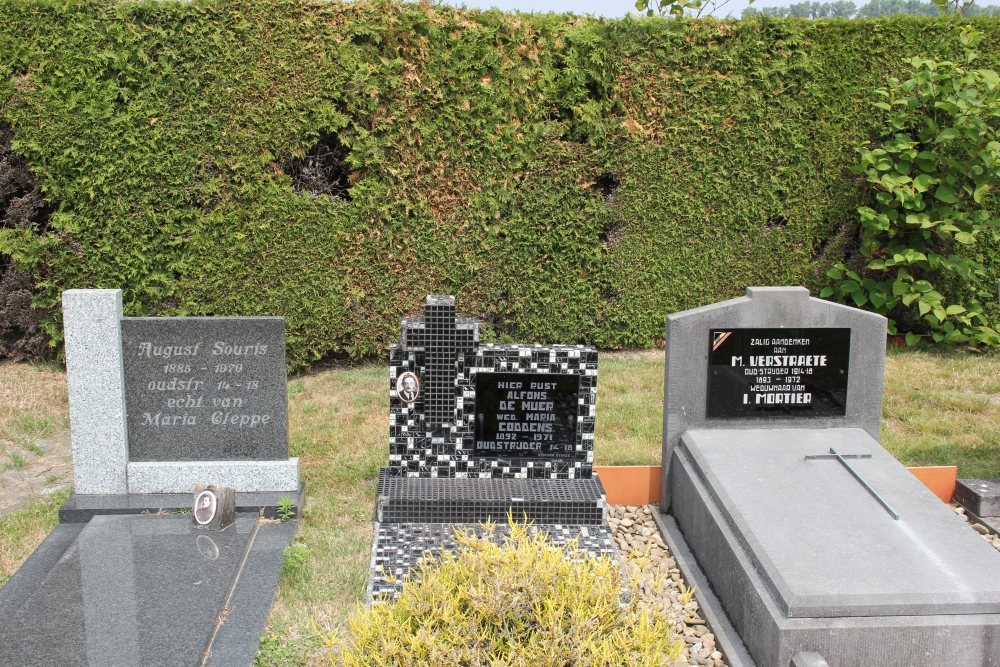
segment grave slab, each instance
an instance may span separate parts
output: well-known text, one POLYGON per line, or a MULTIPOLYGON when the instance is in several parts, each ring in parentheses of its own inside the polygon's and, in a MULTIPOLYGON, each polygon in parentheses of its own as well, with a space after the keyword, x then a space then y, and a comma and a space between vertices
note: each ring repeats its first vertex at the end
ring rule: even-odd
POLYGON ((1000 660, 1000 556, 860 428, 839 429, 697 429, 684 433, 674 453, 670 482, 675 500, 671 510, 686 540, 758 664, 784 667, 798 651, 813 649, 832 665, 997 664, 1000 660), (836 459, 805 459, 833 448, 839 453, 872 456, 849 460, 852 467, 900 517, 896 520, 836 459))
POLYGON ((276 590, 284 548, 294 536, 295 522, 263 523, 246 516, 225 530, 210 532, 196 528, 188 516, 97 516, 84 526, 65 524, 55 531, 29 561, 38 558, 36 564, 21 569, 0 592, 0 663, 28 667, 48 665, 78 665, 92 667, 115 665, 249 664, 252 660, 276 590), (75 531, 71 543, 65 538, 75 531))
POLYGON ((790 617, 810 617, 1000 613, 1000 556, 865 432, 859 429, 688 430, 681 440, 696 474, 704 483, 727 523, 741 535, 742 545, 775 596, 781 612, 790 617), (844 468, 829 460, 805 460, 806 456, 827 453, 831 447, 844 453, 871 455, 871 459, 851 460, 853 466, 901 516, 895 521, 844 468))

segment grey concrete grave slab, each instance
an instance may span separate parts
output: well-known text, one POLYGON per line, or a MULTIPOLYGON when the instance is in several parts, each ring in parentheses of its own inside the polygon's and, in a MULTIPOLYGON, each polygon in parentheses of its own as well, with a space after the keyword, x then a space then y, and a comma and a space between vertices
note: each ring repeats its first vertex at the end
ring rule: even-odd
POLYGON ((1000 556, 860 428, 840 429, 698 429, 685 433, 674 451, 670 479, 674 500, 671 511, 699 564, 758 664, 786 667, 796 653, 813 651, 833 665, 1000 664, 1000 556), (835 459, 805 460, 806 455, 827 453, 831 447, 844 454, 867 454, 872 457, 849 462, 899 515, 896 521, 835 459))
POLYGON ((262 523, 246 516, 221 532, 196 529, 189 517, 130 515, 94 517, 86 526, 63 524, 38 549, 38 566, 20 570, 0 592, 0 664, 28 667, 51 665, 78 665, 90 667, 121 665, 226 665, 249 664, 255 654, 280 575, 282 550, 292 539, 296 523, 262 523), (76 535, 67 547, 65 537, 75 530, 76 535), (48 557, 48 552, 62 552, 57 560, 48 557))
POLYGON ((767 581, 781 611, 789 617, 814 617, 937 614, 1000 613, 1000 557, 958 517, 865 432, 859 429, 716 430, 691 430, 682 437, 682 447, 729 526, 736 531, 757 572, 767 581), (826 453, 832 447, 844 453, 871 455, 871 459, 853 460, 852 465, 901 516, 894 521, 844 468, 830 460, 805 460, 805 456, 826 453))

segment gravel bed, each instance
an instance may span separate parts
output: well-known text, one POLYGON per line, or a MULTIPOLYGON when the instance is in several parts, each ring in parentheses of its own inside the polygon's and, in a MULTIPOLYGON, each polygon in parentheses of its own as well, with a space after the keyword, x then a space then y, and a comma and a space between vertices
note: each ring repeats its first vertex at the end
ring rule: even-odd
POLYGON ((953 510, 970 524, 973 529, 995 548, 1000 552, 1000 535, 992 534, 988 528, 982 524, 974 521, 967 514, 965 508, 952 503, 951 506, 953 510))
POLYGON ((623 559, 626 576, 634 583, 633 593, 640 599, 642 606, 664 611, 686 641, 680 664, 721 667, 726 665, 723 654, 717 649, 714 634, 706 627, 692 589, 687 587, 652 516, 653 509, 648 506, 613 506, 609 507, 609 523, 623 559))

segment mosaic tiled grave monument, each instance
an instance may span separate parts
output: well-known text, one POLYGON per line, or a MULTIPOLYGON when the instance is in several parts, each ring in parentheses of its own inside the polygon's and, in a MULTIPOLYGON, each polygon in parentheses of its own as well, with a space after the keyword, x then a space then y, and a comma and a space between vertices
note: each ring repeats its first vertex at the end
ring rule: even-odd
POLYGON ((291 542, 298 521, 258 522, 259 511, 274 516, 283 496, 290 497, 295 512, 302 498, 297 459, 288 458, 284 324, 282 318, 123 318, 119 290, 72 290, 64 293, 64 321, 75 492, 59 511, 61 522, 0 592, 0 665, 232 665, 252 662, 276 589, 286 546, 291 542), (213 517, 202 526, 191 514, 192 493, 203 484, 237 489, 218 489, 213 517))
POLYGON ((671 315, 667 318, 663 463, 665 478, 663 504, 667 532, 683 538, 756 663, 762 666, 815 665, 1000 665, 1000 556, 878 444, 887 321, 877 315, 810 297, 805 288, 749 288, 745 297, 671 315))
POLYGON ((408 572, 427 554, 453 547, 454 528, 462 524, 473 530, 488 518, 504 525, 508 513, 534 522, 534 530, 545 530, 557 543, 579 538, 581 547, 593 553, 615 553, 606 522, 606 498, 599 479, 592 469, 596 407, 597 351, 591 347, 562 345, 502 345, 480 344, 477 320, 456 317, 453 296, 428 296, 424 316, 403 319, 400 344, 392 346, 390 357, 389 465, 380 472, 369 588, 370 599, 396 596, 408 572))

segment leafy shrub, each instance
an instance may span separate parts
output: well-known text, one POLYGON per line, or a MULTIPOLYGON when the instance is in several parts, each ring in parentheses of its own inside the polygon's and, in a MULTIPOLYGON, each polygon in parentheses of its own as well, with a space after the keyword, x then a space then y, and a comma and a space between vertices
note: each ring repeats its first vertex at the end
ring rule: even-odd
POLYGON ((896 320, 908 316, 911 328, 906 337, 908 344, 919 340, 923 331, 936 342, 1000 345, 1000 335, 985 314, 981 299, 992 298, 986 267, 967 250, 984 237, 996 238, 1000 220, 987 204, 989 191, 1000 181, 1000 79, 995 71, 972 67, 978 56, 974 49, 984 35, 963 25, 960 38, 965 50, 964 62, 938 61, 925 58, 911 58, 912 76, 905 80, 891 79, 888 88, 877 91, 884 99, 875 105, 889 114, 880 142, 860 148, 860 168, 875 191, 873 207, 859 207, 861 226, 860 254, 866 263, 858 272, 840 262, 827 272, 839 285, 826 288, 820 294, 871 307, 893 319, 889 331, 896 333, 896 320), (934 282, 950 278, 957 287, 948 299, 934 282))
POLYGON ((526 524, 509 521, 509 532, 498 545, 490 525, 482 537, 461 530, 455 535, 462 548, 422 562, 416 580, 408 583, 397 600, 360 609, 349 619, 347 636, 339 648, 337 664, 368 667, 401 665, 468 666, 630 666, 672 665, 683 647, 676 630, 665 617, 641 610, 635 599, 622 604, 623 579, 617 563, 609 558, 596 558, 577 551, 575 544, 555 548, 542 532, 531 534, 526 524))

